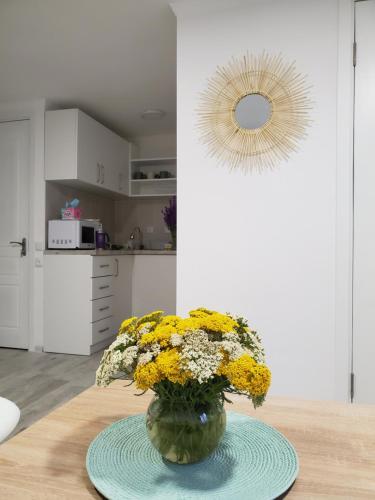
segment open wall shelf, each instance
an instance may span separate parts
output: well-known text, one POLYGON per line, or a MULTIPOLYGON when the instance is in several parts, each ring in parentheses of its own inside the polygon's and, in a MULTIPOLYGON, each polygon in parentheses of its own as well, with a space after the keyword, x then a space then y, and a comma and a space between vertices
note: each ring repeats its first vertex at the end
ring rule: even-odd
POLYGON ((172 196, 176 195, 177 187, 177 178, 176 157, 168 157, 165 158, 132 159, 130 162, 129 175, 129 197, 166 196, 172 196), (140 177, 147 177, 145 178, 138 178, 140 177))

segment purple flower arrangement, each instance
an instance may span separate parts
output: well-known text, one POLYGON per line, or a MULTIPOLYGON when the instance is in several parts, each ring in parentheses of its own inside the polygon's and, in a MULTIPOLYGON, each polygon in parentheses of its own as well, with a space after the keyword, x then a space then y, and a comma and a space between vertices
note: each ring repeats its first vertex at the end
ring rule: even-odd
POLYGON ((162 211, 164 221, 166 225, 173 235, 173 233, 176 234, 176 217, 177 213, 176 206, 176 198, 175 196, 169 200, 169 205, 165 207, 162 211))
POLYGON ((170 231, 172 240, 172 249, 175 250, 176 248, 176 222, 177 224, 176 217, 177 213, 176 200, 175 196, 169 200, 169 205, 165 207, 162 211, 164 221, 166 225, 170 231))

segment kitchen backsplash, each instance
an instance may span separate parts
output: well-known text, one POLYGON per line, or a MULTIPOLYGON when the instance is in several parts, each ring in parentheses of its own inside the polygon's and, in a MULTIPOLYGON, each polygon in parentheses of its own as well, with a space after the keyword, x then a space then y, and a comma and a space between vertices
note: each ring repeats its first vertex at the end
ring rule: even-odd
POLYGON ((46 182, 46 220, 59 219, 61 207, 65 206, 65 201, 78 197, 82 211, 82 218, 97 218, 102 221, 105 231, 109 233, 112 242, 125 245, 134 227, 139 226, 143 234, 143 244, 150 249, 163 249, 165 243, 170 242, 170 234, 165 231, 165 226, 161 211, 168 203, 169 197, 144 199, 126 198, 120 201, 114 201, 99 195, 53 182, 46 182))
POLYGON ((159 198, 145 198, 141 200, 133 198, 127 198, 123 200, 115 202, 115 241, 121 244, 126 243, 134 227, 139 226, 143 234, 143 243, 146 248, 158 250, 163 248, 165 243, 171 242, 170 233, 165 231, 165 226, 161 211, 168 203, 169 197, 163 197, 159 198))
POLYGON ((77 197, 80 201, 80 206, 82 210, 82 218, 87 219, 99 219, 102 221, 104 230, 112 236, 115 231, 115 205, 114 201, 94 193, 67 186, 54 182, 46 182, 46 220, 55 219, 60 219, 60 209, 65 206, 65 202, 77 197))

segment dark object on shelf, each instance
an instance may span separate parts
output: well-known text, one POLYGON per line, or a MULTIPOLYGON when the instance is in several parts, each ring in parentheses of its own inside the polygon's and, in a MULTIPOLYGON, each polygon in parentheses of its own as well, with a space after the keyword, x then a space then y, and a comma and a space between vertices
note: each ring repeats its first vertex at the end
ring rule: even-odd
POLYGON ((136 172, 134 172, 133 175, 133 179, 138 180, 144 178, 142 177, 143 173, 138 171, 136 172))
POLYGON ((110 247, 112 251, 113 250, 121 250, 125 247, 123 245, 113 244, 112 243, 110 247))
POLYGON ((164 179, 166 178, 170 178, 171 176, 170 172, 166 171, 160 171, 160 175, 159 173, 160 178, 164 179))

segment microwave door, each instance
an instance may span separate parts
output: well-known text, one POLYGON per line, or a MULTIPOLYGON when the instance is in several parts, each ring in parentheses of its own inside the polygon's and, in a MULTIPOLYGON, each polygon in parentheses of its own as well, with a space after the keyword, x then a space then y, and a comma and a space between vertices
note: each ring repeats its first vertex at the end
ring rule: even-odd
POLYGON ((81 241, 82 247, 87 248, 94 248, 95 246, 95 228, 91 226, 88 226, 82 225, 81 230, 81 241))

